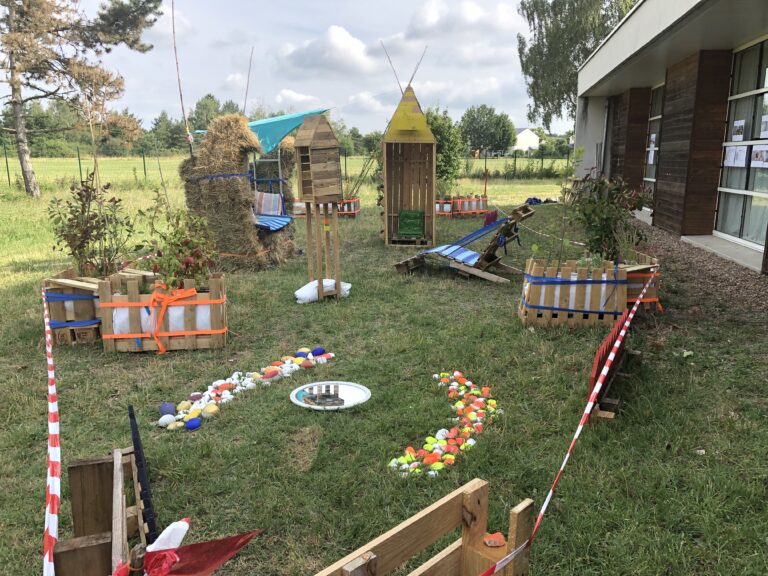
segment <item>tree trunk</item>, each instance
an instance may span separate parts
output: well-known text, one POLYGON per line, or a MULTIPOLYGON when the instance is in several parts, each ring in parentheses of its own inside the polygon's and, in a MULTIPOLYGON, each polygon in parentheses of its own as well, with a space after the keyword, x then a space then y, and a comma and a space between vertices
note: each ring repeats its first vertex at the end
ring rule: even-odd
MULTIPOLYGON (((31 162, 31 157, 28 143, 21 89, 21 80, 17 69, 13 51, 9 51, 8 55, 9 69, 9 82, 11 89, 11 104, 17 150, 26 191, 29 196, 36 198, 40 198, 40 191, 31 162)), ((9 32, 14 31, 14 22, 15 10, 12 2, 7 6, 8 12, 8 26, 9 32)))

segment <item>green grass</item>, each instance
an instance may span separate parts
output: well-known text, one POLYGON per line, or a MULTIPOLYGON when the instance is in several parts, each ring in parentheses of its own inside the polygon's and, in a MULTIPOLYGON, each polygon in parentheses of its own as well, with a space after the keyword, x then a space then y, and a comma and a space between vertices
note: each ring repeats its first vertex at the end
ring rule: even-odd
MULTIPOLYGON (((505 530, 509 508, 528 496, 541 505, 582 412, 592 356, 606 330, 524 329, 516 316, 520 279, 503 286, 459 278, 440 266, 407 278, 396 274, 391 264, 416 251, 383 247, 373 189, 364 190, 362 218, 341 222, 343 279, 353 285, 350 299, 299 307, 292 292, 306 282, 305 258, 299 257, 278 269, 228 276, 230 339, 227 349, 166 354, 104 354, 99 346, 55 349, 64 464, 130 444, 126 405, 136 406, 161 527, 185 515, 194 518, 189 542, 262 527, 266 532, 228 564, 227 575, 306 575, 324 567, 474 477, 490 481, 490 531, 505 530), (491 386, 505 414, 481 436, 474 451, 438 479, 401 480, 385 467, 406 445, 446 424, 451 410, 429 375, 447 369, 462 369, 478 383, 491 386), (169 433, 153 427, 160 401, 177 401, 236 370, 255 370, 303 345, 323 345, 338 355, 331 363, 248 393, 224 407, 220 416, 195 433, 169 433), (320 379, 352 380, 368 386, 374 395, 366 405, 337 413, 317 413, 292 406, 287 395, 297 385, 320 379)), ((768 496, 766 372, 765 318, 706 300, 673 270, 664 270, 666 315, 638 322, 630 346, 645 351, 645 360, 616 391, 625 402, 617 421, 589 426, 578 445, 532 551, 531 573, 576 575, 633 574, 763 574, 767 573, 768 496), (703 313, 693 316, 686 311, 695 304, 703 313), (696 352, 684 360, 683 349, 696 352)), ((39 572, 43 522, 46 443, 45 365, 39 288, 41 279, 67 265, 65 258, 51 253, 52 237, 43 202, 30 200, 17 192, 0 192, 0 297, 4 303, 0 324, 0 383, 0 573, 13 575, 39 572)), ((557 182, 492 183, 491 203, 507 210, 530 195, 556 196, 557 182)), ((448 242, 480 226, 479 218, 438 220, 438 239, 448 242)), ((524 247, 510 246, 508 263, 520 267, 534 240, 545 255, 557 254, 557 243, 544 242, 523 231, 524 247)), ((529 225, 560 234, 560 206, 540 206, 529 225)), ((132 211, 150 201, 151 191, 133 189, 123 196, 132 211)), ((60 535, 72 535, 65 477, 60 535)), ((296 231, 298 246, 304 246, 301 222, 296 231)), ((181 203, 181 191, 173 188, 173 201, 181 203)), ((578 231, 566 229, 566 237, 578 237, 578 231)))

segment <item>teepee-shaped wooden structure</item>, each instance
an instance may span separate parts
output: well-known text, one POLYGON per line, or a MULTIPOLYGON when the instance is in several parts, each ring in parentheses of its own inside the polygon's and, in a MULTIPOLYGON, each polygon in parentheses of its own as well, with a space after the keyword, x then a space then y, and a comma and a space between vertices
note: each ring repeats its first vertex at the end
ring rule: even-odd
POLYGON ((434 246, 435 237, 436 140, 429 127, 413 90, 410 85, 406 89, 383 137, 384 181, 384 225, 385 243, 389 245, 407 245, 434 246))

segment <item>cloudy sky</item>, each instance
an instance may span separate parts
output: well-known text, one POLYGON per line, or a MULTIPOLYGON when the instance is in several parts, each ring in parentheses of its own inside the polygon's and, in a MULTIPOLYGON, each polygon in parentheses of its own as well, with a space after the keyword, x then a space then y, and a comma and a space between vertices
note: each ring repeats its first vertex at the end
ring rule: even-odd
MULTIPOLYGON (((456 120, 471 105, 487 104, 508 113, 517 127, 527 126, 526 111, 528 100, 517 54, 517 33, 527 33, 527 26, 517 12, 517 1, 465 0, 389 0, 385 2, 357 0, 287 0, 283 3, 236 0, 180 0, 176 2, 176 27, 184 97, 187 107, 210 91, 222 101, 230 98, 241 104, 244 97, 250 49, 255 47, 247 109, 260 104, 273 109, 303 110, 318 107, 332 107, 332 115, 365 132, 384 129, 400 97, 399 90, 380 44, 383 40, 404 86, 426 45, 428 50, 412 84, 423 108, 440 105, 456 120)), ((170 1, 161 20, 144 36, 155 48, 145 55, 120 48, 104 58, 106 66, 123 74, 127 91, 118 107, 126 106, 148 125, 162 109, 179 118, 180 111, 171 38, 170 1)), ((571 127, 569 121, 555 122, 552 129, 561 132, 571 127)), ((98 4, 97 0, 83 2, 85 8, 98 4)))

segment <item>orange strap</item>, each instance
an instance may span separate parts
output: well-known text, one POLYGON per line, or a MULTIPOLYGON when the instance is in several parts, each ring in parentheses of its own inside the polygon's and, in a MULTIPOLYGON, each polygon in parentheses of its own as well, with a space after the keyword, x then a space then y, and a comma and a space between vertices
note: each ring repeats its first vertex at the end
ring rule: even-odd
POLYGON ((207 335, 222 334, 227 332, 229 328, 225 327, 221 329, 203 330, 189 330, 168 332, 146 333, 120 334, 112 334, 102 335, 102 339, 122 339, 145 338, 153 337, 155 335, 159 337, 188 336, 207 335))
MULTIPOLYGON (((109 308, 123 308, 138 307, 140 308, 153 306, 150 299, 150 301, 140 302, 118 302, 100 303, 100 307, 109 308)), ((216 299, 194 300, 182 302, 173 302, 167 305, 169 306, 186 306, 193 305, 216 304, 221 304, 226 302, 226 297, 222 297, 224 298, 216 299)))

